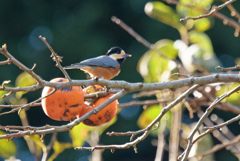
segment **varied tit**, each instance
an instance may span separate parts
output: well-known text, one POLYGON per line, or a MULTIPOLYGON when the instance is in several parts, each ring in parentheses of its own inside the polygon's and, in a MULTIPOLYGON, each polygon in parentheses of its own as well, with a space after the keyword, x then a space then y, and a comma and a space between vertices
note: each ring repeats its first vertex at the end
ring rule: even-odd
POLYGON ((121 69, 122 64, 125 60, 127 57, 131 57, 131 55, 125 53, 124 50, 119 47, 112 47, 106 54, 98 57, 88 59, 83 61, 79 63, 73 64, 71 66, 67 66, 63 68, 66 69, 79 69, 83 71, 91 76, 91 78, 95 77, 102 78, 108 80, 112 79, 113 78, 119 74, 121 69))

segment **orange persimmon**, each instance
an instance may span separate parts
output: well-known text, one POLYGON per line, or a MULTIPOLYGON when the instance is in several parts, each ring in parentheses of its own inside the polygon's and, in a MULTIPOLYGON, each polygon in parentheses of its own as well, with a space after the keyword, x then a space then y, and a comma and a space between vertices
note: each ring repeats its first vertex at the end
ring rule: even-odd
MULTIPOLYGON (((112 120, 116 114, 117 112, 117 108, 118 100, 115 100, 103 109, 96 114, 94 114, 88 118, 81 122, 84 124, 90 126, 98 126, 108 122, 112 120)), ((95 99, 95 100, 88 105, 85 105, 85 106, 80 113, 79 112, 78 118, 93 110, 93 109, 97 107, 109 99, 113 94, 112 94, 107 95, 107 96, 95 99)), ((102 89, 104 88, 98 85, 94 87, 92 86, 83 89, 84 93, 90 94, 88 93, 94 93, 100 90, 104 90, 102 89), (95 90, 91 89, 94 88, 95 90)))
MULTIPOLYGON (((47 116, 54 120, 63 121, 67 121, 72 120, 82 111, 84 103, 84 95, 81 87, 79 86, 73 86, 71 87, 67 87, 58 89, 56 92, 46 98, 42 99, 42 106, 43 110, 47 116)), ((54 88, 52 87, 44 87, 44 88, 42 92, 42 97, 46 96, 48 94, 54 90, 54 88)), ((56 78, 49 81, 52 82, 68 82, 68 80, 64 78, 56 78)))

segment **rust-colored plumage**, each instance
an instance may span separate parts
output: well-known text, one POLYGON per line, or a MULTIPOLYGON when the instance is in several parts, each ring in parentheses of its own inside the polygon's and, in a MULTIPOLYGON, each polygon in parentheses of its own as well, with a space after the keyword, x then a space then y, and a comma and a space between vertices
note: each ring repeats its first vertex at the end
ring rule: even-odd
POLYGON ((106 55, 101 56, 85 60, 79 63, 73 64, 70 66, 64 67, 64 69, 79 69, 89 74, 92 78, 95 77, 103 78, 104 79, 109 80, 113 78, 119 74, 120 72, 122 63, 124 62, 127 57, 131 57, 131 55, 127 54, 119 47, 112 47, 106 54, 106 55))

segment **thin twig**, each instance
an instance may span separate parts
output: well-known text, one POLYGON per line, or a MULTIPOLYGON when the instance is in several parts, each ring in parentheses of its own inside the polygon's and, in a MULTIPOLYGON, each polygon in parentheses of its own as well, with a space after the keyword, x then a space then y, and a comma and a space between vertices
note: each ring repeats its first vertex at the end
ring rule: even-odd
POLYGON ((162 121, 161 122, 160 128, 158 134, 158 141, 157 150, 156 154, 155 161, 162 161, 163 159, 164 149, 165 143, 166 145, 165 140, 165 134, 167 122, 166 116, 164 116, 162 121))
MULTIPOLYGON (((218 12, 216 12, 211 16, 213 16, 221 20, 222 20, 225 25, 228 25, 234 28, 235 28, 236 31, 240 31, 240 24, 224 15, 218 12)), ((172 0, 163 0, 166 2, 170 4, 180 5, 188 7, 207 14, 209 11, 195 7, 194 5, 185 4, 178 2, 180 1, 172 0)))
MULTIPOLYGON (((115 16, 113 16, 112 15, 111 20, 122 28, 138 41, 138 42, 142 44, 146 47, 154 51, 160 55, 162 57, 168 60, 170 59, 164 55, 158 50, 154 44, 152 44, 145 39, 141 36, 139 34, 126 24, 120 19, 115 16)), ((175 59, 173 60, 171 61, 173 61, 177 64, 180 69, 186 73, 188 73, 186 69, 184 68, 180 62, 175 59)))
POLYGON ((220 144, 215 145, 214 147, 209 150, 195 156, 201 160, 202 157, 212 154, 226 147, 233 145, 237 143, 239 143, 240 139, 240 135, 238 135, 238 136, 228 142, 227 142, 220 144))
POLYGON ((233 70, 240 69, 240 65, 236 65, 235 67, 224 68, 219 66, 215 68, 216 70, 219 69, 223 71, 229 71, 233 70))
MULTIPOLYGON (((107 145, 103 146, 87 147, 78 147, 74 149, 79 150, 88 150, 92 151, 98 149, 124 149, 132 147, 134 148, 135 152, 137 152, 136 149, 136 144, 143 140, 147 137, 150 132, 150 131, 154 126, 167 112, 168 111, 174 107, 179 103, 186 97, 200 86, 198 85, 194 85, 182 94, 175 100, 165 107, 164 107, 159 115, 145 128, 141 130, 123 133, 117 133, 115 132, 107 133, 107 135, 112 136, 112 135, 123 136, 130 135, 134 136, 138 134, 143 133, 143 134, 134 140, 121 145, 107 145)), ((131 139, 133 138, 132 136, 131 139)))
POLYGON ((8 60, 2 61, 1 60, 0 65, 11 64, 11 62, 12 62, 10 58, 6 59, 8 60))
POLYGON ((50 92, 50 93, 45 96, 38 99, 29 103, 16 108, 14 108, 11 110, 6 112, 0 113, 0 116, 3 115, 15 112, 15 111, 19 111, 20 113, 21 109, 23 109, 29 107, 30 107, 34 104, 51 95, 56 92, 56 91, 55 87, 54 90, 50 92))
POLYGON ((234 122, 239 120, 240 119, 240 115, 237 115, 237 116, 223 123, 216 125, 212 127, 206 127, 202 128, 204 129, 207 130, 205 129, 210 130, 214 130, 220 128, 221 128, 230 124, 234 122))
POLYGON ((180 159, 183 161, 186 161, 187 159, 193 144, 193 142, 192 142, 194 134, 196 133, 206 117, 209 115, 214 108, 216 104, 217 104, 227 97, 228 97, 232 94, 236 92, 240 89, 240 86, 237 87, 226 93, 217 98, 208 108, 203 115, 199 120, 197 124, 192 131, 188 138, 188 143, 187 147, 183 153, 177 158, 180 159))
POLYGON ((36 74, 30 69, 28 68, 12 56, 7 50, 7 46, 5 43, 0 50, 1 53, 8 58, 9 62, 11 62, 13 63, 17 66, 22 70, 26 72, 32 76, 37 82, 37 83, 41 85, 45 82, 36 74))
POLYGON ((52 147, 54 142, 55 141, 57 137, 57 133, 53 133, 50 141, 46 148, 46 150, 47 151, 43 152, 42 160, 40 161, 46 161, 52 147))
POLYGON ((208 17, 212 15, 226 6, 236 1, 237 0, 230 0, 228 1, 223 4, 218 6, 214 6, 213 8, 209 13, 195 17, 186 17, 179 20, 181 21, 189 20, 190 19, 195 20, 208 17))
POLYGON ((65 77, 66 78, 67 78, 70 83, 72 81, 70 77, 66 71, 65 68, 64 70, 60 63, 61 61, 62 63, 62 57, 58 56, 52 48, 48 43, 46 40, 46 38, 41 36, 40 34, 39 38, 44 42, 51 52, 53 54, 50 56, 54 58, 52 59, 56 62, 56 66, 61 70, 65 77))
POLYGON ((21 131, 14 133, 2 135, 0 135, 0 139, 5 139, 16 138, 21 137, 27 135, 33 135, 38 134, 43 135, 56 132, 60 132, 67 131, 71 129, 78 124, 92 115, 97 113, 108 105, 115 100, 120 98, 127 93, 125 90, 121 90, 121 91, 117 93, 112 96, 106 101, 97 107, 93 110, 89 112, 81 117, 65 125, 59 126, 55 126, 50 128, 40 129, 36 129, 21 131))

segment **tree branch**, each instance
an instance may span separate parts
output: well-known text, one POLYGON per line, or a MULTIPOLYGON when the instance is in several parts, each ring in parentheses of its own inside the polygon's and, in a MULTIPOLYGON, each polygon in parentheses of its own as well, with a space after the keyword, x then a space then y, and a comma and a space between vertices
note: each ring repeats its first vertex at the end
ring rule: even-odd
POLYGON ((106 134, 110 136, 114 135, 121 136, 132 135, 130 139, 130 142, 120 145, 107 145, 103 146, 87 147, 78 147, 74 149, 79 150, 88 150, 92 151, 98 149, 124 149, 128 148, 133 147, 135 151, 135 154, 137 151, 136 144, 143 140, 147 137, 154 125, 156 125, 165 114, 176 105, 179 103, 190 94, 200 86, 198 85, 194 85, 182 94, 175 100, 171 103, 162 109, 161 113, 145 128, 141 130, 135 131, 131 131, 124 133, 117 133, 113 132, 109 133, 106 134), (141 133, 143 133, 143 134, 134 140, 133 139, 134 136, 141 133))
POLYGON ((183 160, 181 161, 186 161, 187 159, 193 144, 193 137, 195 133, 196 133, 206 117, 209 115, 214 108, 216 104, 217 104, 221 101, 227 97, 228 97, 232 94, 238 91, 239 89, 240 91, 240 86, 237 87, 226 93, 217 98, 208 108, 203 115, 199 120, 197 124, 192 131, 188 138, 188 143, 187 147, 183 153, 177 158, 183 160))
POLYGON ((230 0, 228 1, 223 4, 218 6, 214 6, 212 10, 208 13, 204 15, 202 15, 195 17, 186 17, 179 20, 181 21, 189 20, 190 19, 195 20, 208 17, 212 15, 226 6, 236 1, 237 0, 230 0))

